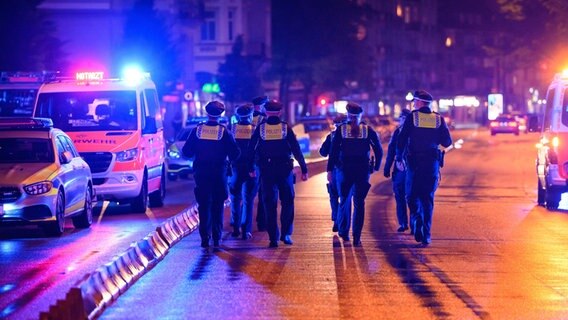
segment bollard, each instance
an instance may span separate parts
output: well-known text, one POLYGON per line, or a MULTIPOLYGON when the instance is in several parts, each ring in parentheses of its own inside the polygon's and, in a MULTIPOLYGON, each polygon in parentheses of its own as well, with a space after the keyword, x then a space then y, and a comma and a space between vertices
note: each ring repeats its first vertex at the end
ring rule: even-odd
POLYGON ((158 233, 157 231, 152 231, 148 236, 150 243, 160 254, 159 259, 162 259, 167 253, 169 249, 169 247, 167 244, 158 233))
POLYGON ((128 266, 128 265, 125 260, 122 256, 117 256, 113 262, 116 266, 121 277, 129 286, 136 278, 136 269, 135 271, 133 267, 128 266))
POLYGON ((146 269, 150 269, 157 263, 158 259, 158 254, 155 253, 147 237, 133 244, 135 253, 147 262, 144 265, 146 269))
POLYGON ((116 263, 116 259, 111 262, 106 264, 104 267, 110 276, 111 281, 113 282, 115 286, 119 289, 120 293, 124 293, 127 289, 128 288, 128 284, 125 279, 122 278, 121 273, 116 263))

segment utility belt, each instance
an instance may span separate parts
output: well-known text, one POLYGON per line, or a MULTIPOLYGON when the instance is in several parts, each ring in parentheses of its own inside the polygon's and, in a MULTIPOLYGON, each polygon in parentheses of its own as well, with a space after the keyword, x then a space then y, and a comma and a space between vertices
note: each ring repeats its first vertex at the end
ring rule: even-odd
POLYGON ((438 149, 432 149, 430 150, 415 152, 409 151, 407 158, 409 162, 416 162, 428 160, 433 161, 439 161, 440 168, 444 166, 444 163, 445 151, 438 149))
POLYGON ((270 157, 262 156, 259 160, 259 165, 263 167, 270 166, 275 166, 288 165, 293 166, 293 159, 289 156, 270 157))
POLYGON ((225 169, 229 167, 229 163, 226 159, 222 161, 204 161, 194 162, 194 166, 195 168, 208 169, 225 169))
POLYGON ((432 150, 419 151, 417 152, 413 151, 409 151, 407 157, 409 159, 425 159, 438 160, 439 154, 439 149, 430 149, 432 150))
POLYGON ((348 166, 358 166, 362 165, 366 166, 370 164, 370 160, 369 157, 365 156, 350 156, 352 157, 346 156, 348 157, 341 157, 339 160, 339 164, 337 164, 341 167, 348 166))

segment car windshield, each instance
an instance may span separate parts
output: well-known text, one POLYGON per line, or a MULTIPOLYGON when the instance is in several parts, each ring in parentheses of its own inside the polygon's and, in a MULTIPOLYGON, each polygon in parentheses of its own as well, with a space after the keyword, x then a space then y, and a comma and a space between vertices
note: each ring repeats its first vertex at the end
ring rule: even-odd
POLYGON ((187 141, 188 138, 191 132, 195 126, 190 126, 192 127, 187 127, 181 130, 177 136, 177 141, 187 141))
POLYGON ((38 117, 43 117, 52 118, 54 126, 68 132, 79 131, 137 130, 137 120, 136 93, 133 89, 128 91, 103 91, 81 92, 42 93, 39 95, 37 107, 35 114, 38 117))
POLYGON ((50 139, 30 138, 0 138, 0 163, 49 163, 54 162, 54 154, 52 145, 50 139))
POLYGON ((561 120, 562 118, 562 123, 564 126, 568 126, 568 90, 567 88, 564 92, 562 105, 562 113, 561 120))
POLYGON ((37 91, 36 89, 19 89, 8 88, 4 89, 0 89, 0 117, 28 117, 32 115, 33 109, 33 104, 34 104, 37 91))

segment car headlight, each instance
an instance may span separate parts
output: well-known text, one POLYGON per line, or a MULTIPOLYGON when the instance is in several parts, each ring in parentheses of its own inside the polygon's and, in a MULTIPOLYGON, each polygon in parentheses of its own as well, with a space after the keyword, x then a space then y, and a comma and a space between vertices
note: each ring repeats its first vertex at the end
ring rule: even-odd
POLYGON ((181 155, 179 151, 173 149, 169 149, 168 152, 168 156, 169 158, 178 159, 182 156, 181 155))
POLYGON ((27 194, 32 195, 38 195, 43 194, 49 192, 52 188, 52 182, 48 181, 42 181, 44 182, 40 182, 24 186, 24 189, 27 194))
POLYGON ((117 155, 117 161, 122 162, 135 160, 138 154, 138 150, 137 148, 133 148, 125 151, 118 152, 117 155))

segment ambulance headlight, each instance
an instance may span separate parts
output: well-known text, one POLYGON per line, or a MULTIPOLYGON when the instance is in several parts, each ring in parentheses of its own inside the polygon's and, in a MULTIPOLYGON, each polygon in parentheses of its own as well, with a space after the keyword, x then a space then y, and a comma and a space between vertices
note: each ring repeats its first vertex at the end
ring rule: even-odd
POLYGON ((117 161, 122 162, 131 161, 135 160, 138 154, 138 150, 137 148, 133 148, 125 151, 122 151, 117 153, 117 161))

